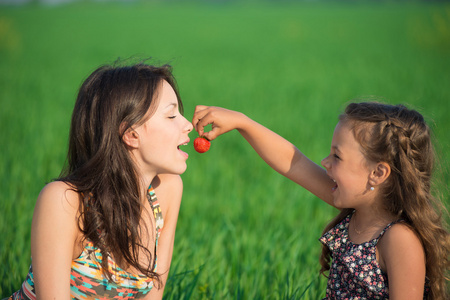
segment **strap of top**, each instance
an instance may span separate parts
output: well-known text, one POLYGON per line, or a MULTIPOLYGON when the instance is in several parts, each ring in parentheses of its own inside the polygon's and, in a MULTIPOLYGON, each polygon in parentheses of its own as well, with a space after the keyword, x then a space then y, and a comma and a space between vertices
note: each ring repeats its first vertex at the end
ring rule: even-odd
POLYGON ((158 240, 160 236, 164 222, 160 206, 154 191, 151 185, 150 185, 147 192, 147 198, 151 207, 152 208, 155 219, 156 234, 155 243, 154 267, 154 271, 156 271, 157 267, 157 258, 156 253, 158 244, 158 240))
POLYGON ((164 222, 160 206, 156 196, 154 190, 151 185, 150 185, 147 192, 147 198, 152 209, 155 218, 156 232, 157 236, 156 237, 156 244, 162 230, 162 228, 164 224, 164 222))
POLYGON ((387 231, 395 224, 404 221, 401 219, 394 221, 390 223, 381 231, 379 235, 375 240, 376 244, 379 241, 386 232, 387 231))

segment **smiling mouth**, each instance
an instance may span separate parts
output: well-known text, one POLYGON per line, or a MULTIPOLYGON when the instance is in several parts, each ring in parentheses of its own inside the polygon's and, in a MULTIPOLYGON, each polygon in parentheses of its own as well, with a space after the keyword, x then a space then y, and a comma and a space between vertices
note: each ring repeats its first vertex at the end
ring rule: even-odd
POLYGON ((333 187, 332 188, 333 193, 338 187, 338 185, 335 180, 332 181, 335 183, 335 186, 333 187))

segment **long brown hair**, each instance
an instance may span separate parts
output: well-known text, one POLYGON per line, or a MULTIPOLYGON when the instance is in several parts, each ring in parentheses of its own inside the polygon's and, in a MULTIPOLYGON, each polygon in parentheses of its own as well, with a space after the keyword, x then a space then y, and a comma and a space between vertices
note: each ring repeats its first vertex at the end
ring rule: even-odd
POLYGON ((159 84, 165 79, 174 89, 182 112, 182 106, 170 66, 166 65, 159 67, 139 63, 129 66, 103 66, 94 71, 82 84, 73 110, 69 140, 67 163, 58 180, 66 182, 79 194, 80 201, 79 210, 80 214, 79 227, 84 235, 84 239, 92 242, 102 253, 102 272, 111 281, 112 275, 108 268, 108 257, 113 257, 118 265, 131 266, 160 283, 158 274, 154 272, 155 259, 142 243, 141 234, 149 234, 140 224, 143 207, 141 198, 142 190, 148 188, 141 186, 136 169, 122 138, 127 129, 135 125, 139 125, 146 121, 146 115, 155 98, 159 84), (150 263, 146 266, 139 263, 140 249, 150 263))
MULTIPOLYGON (((390 105, 374 102, 350 103, 340 117, 341 121, 351 122, 355 139, 360 143, 363 154, 369 161, 389 163, 392 172, 380 192, 385 200, 384 204, 386 209, 400 219, 404 220, 407 225, 414 230, 421 241, 426 255, 426 275, 429 281, 430 289, 429 299, 449 299, 446 284, 450 263, 448 257, 450 246, 450 238, 442 215, 448 213, 442 203, 432 190, 432 177, 435 160, 435 155, 431 139, 431 132, 422 115, 401 105, 390 105)), ((322 265, 321 274, 330 269, 330 257, 331 253, 327 247, 323 246, 320 260, 322 265)), ((338 216, 328 224, 324 231, 328 231, 345 218, 350 213, 352 209, 343 209, 338 216)))

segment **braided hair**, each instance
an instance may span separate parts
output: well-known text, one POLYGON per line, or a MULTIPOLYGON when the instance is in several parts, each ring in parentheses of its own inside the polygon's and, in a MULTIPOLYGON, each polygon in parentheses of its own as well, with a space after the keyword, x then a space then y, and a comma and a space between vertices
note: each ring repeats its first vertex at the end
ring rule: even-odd
MULTIPOLYGON (((434 150, 431 140, 430 129, 421 114, 402 105, 389 105, 376 102, 350 103, 339 119, 351 124, 355 139, 360 143, 362 152, 369 161, 388 163, 391 169, 391 173, 386 183, 381 188, 380 192, 385 200, 383 204, 386 210, 404 221, 418 236, 424 248, 426 256, 426 275, 429 281, 430 289, 429 299, 447 299, 446 283, 447 279, 446 274, 450 265, 448 255, 450 248, 450 236, 443 223, 442 214, 446 211, 441 202, 432 192, 432 176, 435 160, 434 150)), ((330 252, 327 247, 323 246, 321 259, 322 273, 329 270, 330 252)), ((325 232, 332 228, 350 213, 351 209, 345 209, 326 227, 325 232)))

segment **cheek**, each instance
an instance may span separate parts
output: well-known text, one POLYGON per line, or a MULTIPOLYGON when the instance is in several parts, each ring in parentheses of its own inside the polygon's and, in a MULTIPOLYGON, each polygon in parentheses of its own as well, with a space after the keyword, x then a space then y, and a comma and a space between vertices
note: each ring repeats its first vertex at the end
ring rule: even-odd
POLYGON ((168 128, 160 128, 159 130, 155 130, 150 137, 149 142, 151 144, 151 148, 155 151, 158 152, 163 155, 166 153, 168 154, 171 150, 176 150, 177 144, 177 137, 174 133, 173 131, 168 130, 168 128))
POLYGON ((149 139, 150 143, 154 142, 152 143, 160 142, 165 139, 168 134, 167 130, 165 127, 161 126, 153 126, 148 130, 147 134, 148 134, 147 138, 149 139))

